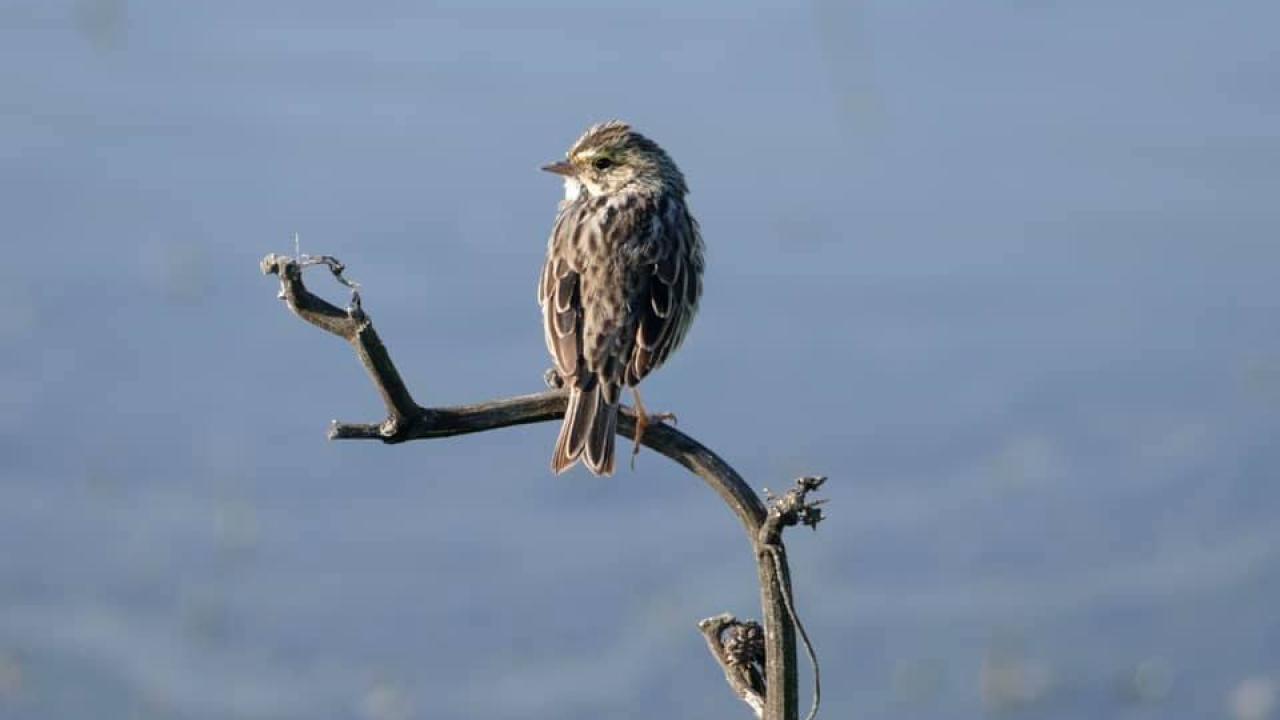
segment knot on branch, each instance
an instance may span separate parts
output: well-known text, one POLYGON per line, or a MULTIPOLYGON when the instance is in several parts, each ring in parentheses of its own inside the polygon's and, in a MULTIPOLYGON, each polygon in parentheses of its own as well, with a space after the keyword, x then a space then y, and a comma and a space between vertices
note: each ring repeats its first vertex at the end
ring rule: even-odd
POLYGON ((808 501, 808 494, 820 488, 828 478, 824 476, 806 476, 797 479, 794 487, 780 496, 776 496, 766 488, 766 499, 769 509, 769 520, 775 520, 778 528, 800 524, 816 530, 817 524, 825 518, 820 506, 826 503, 826 499, 808 501))
POLYGON ((763 669, 765 661, 765 653, 764 634, 761 625, 753 620, 745 622, 737 622, 728 628, 728 636, 724 641, 724 647, 729 661, 732 666, 749 672, 754 669, 763 669))
POLYGON ((711 652, 723 671, 729 685, 736 695, 752 708, 758 718, 763 716, 767 696, 765 637, 763 629, 756 621, 739 621, 733 615, 726 613, 699 621, 699 628, 703 634, 711 652))

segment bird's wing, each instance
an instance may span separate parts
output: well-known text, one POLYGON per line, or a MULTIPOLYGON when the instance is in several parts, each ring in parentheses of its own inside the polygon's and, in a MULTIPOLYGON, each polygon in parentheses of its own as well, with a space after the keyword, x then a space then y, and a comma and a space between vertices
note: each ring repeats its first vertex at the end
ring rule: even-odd
POLYGON ((538 299, 543 313, 545 342, 559 374, 569 385, 575 379, 582 364, 582 314, 579 273, 571 267, 569 252, 573 222, 567 207, 558 217, 549 242, 548 256, 539 282, 538 299))
POLYGON ((669 201, 654 214, 651 227, 656 236, 651 244, 651 255, 641 272, 643 276, 637 286, 637 295, 633 297, 632 310, 636 321, 635 340, 625 375, 625 383, 634 385, 663 363, 683 340, 696 312, 701 292, 701 279, 703 262, 701 242, 697 225, 682 203, 669 201))

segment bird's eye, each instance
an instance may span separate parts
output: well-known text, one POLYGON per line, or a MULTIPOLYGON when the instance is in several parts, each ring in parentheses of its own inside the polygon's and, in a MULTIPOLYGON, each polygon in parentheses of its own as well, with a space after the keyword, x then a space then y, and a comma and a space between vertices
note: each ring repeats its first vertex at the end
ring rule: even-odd
POLYGON ((613 165, 613 161, 606 157, 600 157, 594 160, 593 165, 597 170, 605 170, 613 165))

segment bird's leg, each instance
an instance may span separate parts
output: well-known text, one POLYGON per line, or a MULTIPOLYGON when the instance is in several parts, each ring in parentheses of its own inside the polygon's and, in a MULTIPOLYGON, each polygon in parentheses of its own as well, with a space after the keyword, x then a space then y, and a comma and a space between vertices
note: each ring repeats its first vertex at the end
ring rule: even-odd
POLYGON ((635 460, 639 452, 641 440, 652 421, 663 422, 669 421, 673 423, 678 422, 674 413, 658 413, 650 415, 645 408, 637 387, 632 386, 631 390, 633 395, 636 415, 636 424, 633 442, 633 450, 630 464, 634 471, 635 460))

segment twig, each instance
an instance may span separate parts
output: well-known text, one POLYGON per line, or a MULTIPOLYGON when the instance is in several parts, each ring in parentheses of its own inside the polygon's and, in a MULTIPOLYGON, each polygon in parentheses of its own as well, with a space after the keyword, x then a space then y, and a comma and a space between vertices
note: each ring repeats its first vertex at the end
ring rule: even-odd
MULTIPOLYGON (((388 418, 376 424, 333 423, 328 432, 330 439, 374 439, 389 443, 458 435, 561 419, 566 409, 567 392, 557 389, 463 406, 424 408, 413 399, 363 308, 354 286, 351 305, 343 310, 312 294, 302 282, 302 267, 315 262, 327 265, 336 278, 351 287, 342 275, 344 265, 329 255, 303 261, 271 253, 260 262, 261 272, 280 276, 280 295, 293 313, 315 326, 350 342, 383 401, 388 418)), ((668 424, 649 425, 642 439, 642 444, 682 465, 716 492, 740 520, 755 550, 763 610, 763 636, 759 664, 763 669, 758 698, 762 710, 748 701, 758 716, 767 720, 796 720, 798 713, 798 690, 795 648, 796 617, 790 595, 789 573, 781 541, 781 529, 794 522, 776 506, 768 509, 738 473, 716 454, 691 437, 668 424)), ((702 630, 715 657, 738 695, 731 673, 741 674, 741 665, 733 666, 733 655, 726 651, 718 633, 714 645, 706 629, 702 630)), ((630 408, 622 407, 617 432, 627 438, 634 434, 635 416, 630 408)))

